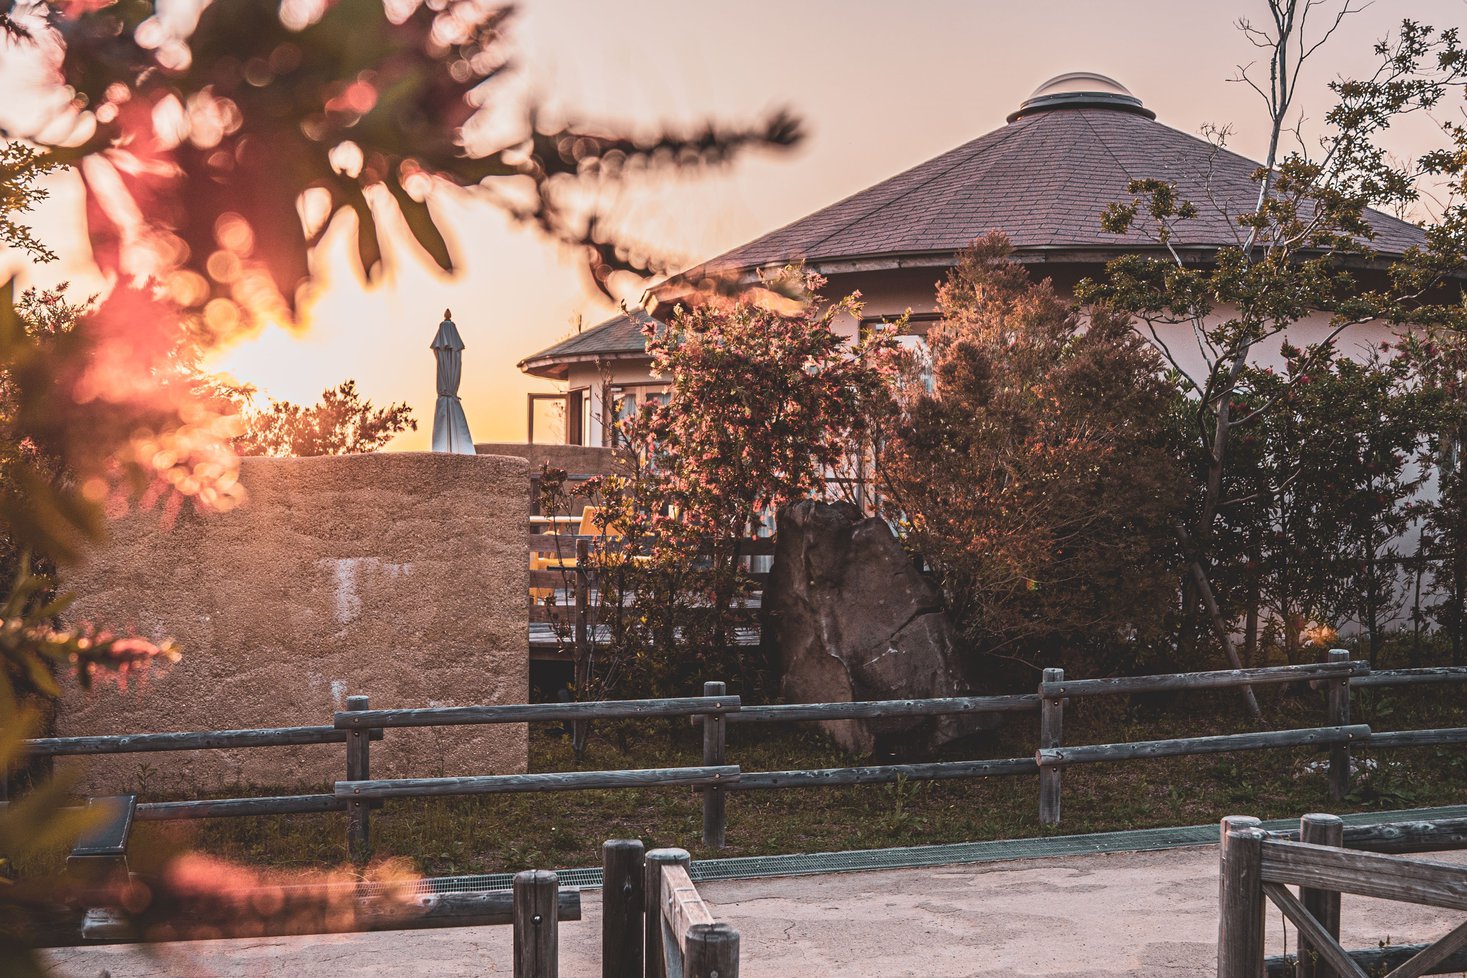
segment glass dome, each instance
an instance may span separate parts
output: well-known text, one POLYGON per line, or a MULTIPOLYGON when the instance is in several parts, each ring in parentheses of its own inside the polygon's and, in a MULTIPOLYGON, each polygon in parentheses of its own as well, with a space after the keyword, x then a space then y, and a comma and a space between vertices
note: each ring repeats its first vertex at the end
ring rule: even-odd
POLYGON ((1145 108, 1140 99, 1136 97, 1121 83, 1109 77, 1095 72, 1078 71, 1061 74, 1042 83, 1008 118, 1009 122, 1041 112, 1059 109, 1090 108, 1104 108, 1143 115, 1154 120, 1155 113, 1145 108))
POLYGON ((1029 100, 1057 94, 1090 93, 1098 93, 1134 97, 1126 87, 1117 81, 1107 76, 1092 72, 1079 71, 1061 74, 1044 82, 1031 93, 1029 100))

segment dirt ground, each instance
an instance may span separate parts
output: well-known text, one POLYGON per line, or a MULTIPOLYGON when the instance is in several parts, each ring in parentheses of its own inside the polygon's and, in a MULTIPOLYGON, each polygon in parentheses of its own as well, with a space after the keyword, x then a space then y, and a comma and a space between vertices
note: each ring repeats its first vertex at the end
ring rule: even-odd
MULTIPOLYGON (((718 916, 740 930, 742 944, 741 975, 745 978, 793 978, 919 976, 923 978, 1000 978, 1128 975, 1145 978, 1209 975, 1216 969, 1217 848, 1206 846, 1156 852, 1084 855, 942 867, 703 883, 699 888, 718 916)), ((72 978, 133 978, 191 975, 225 978, 311 978, 338 975, 451 978, 512 973, 509 926, 292 938, 218 941, 155 946, 63 949, 48 954, 55 974, 72 978)), ((1450 912, 1346 896, 1341 935, 1347 948, 1434 940, 1461 922, 1450 912)), ((600 890, 583 891, 583 920, 561 924, 560 973, 568 978, 599 976, 600 890)), ((1269 913, 1268 953, 1293 952, 1294 928, 1284 935, 1279 914, 1269 913)), ((1422 857, 1467 864, 1467 852, 1422 857)))

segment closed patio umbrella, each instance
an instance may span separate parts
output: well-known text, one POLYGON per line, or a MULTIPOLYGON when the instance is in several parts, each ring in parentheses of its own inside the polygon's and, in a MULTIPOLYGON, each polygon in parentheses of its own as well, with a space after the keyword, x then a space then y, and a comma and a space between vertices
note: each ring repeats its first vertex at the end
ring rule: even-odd
POLYGON ((464 345, 451 318, 451 310, 445 310, 445 314, 431 347, 434 351, 437 365, 437 396, 432 434, 431 451, 469 455, 476 454, 458 392, 462 370, 462 352, 464 345))

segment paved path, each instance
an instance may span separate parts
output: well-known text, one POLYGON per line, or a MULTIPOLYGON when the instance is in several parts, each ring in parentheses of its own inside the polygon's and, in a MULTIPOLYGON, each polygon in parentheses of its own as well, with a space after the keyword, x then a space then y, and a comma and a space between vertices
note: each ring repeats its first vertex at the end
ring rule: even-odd
MULTIPOLYGON (((1148 978, 1209 975, 1215 968, 1217 874, 1215 846, 1152 852, 1069 856, 972 865, 703 883, 698 887, 720 916, 742 932, 742 978, 851 978, 899 976, 930 978, 1007 978, 1129 975, 1148 978)), ((50 953, 56 974, 76 978, 205 975, 227 978, 324 978, 339 975, 450 978, 511 973, 510 927, 492 927, 296 938, 217 941, 159 946, 146 952, 134 947, 66 949, 50 953)), ((1396 944, 1433 940, 1461 921, 1458 914, 1346 896, 1342 928, 1346 946, 1363 947, 1387 939, 1396 944)), ((570 978, 599 977, 600 891, 583 892, 583 921, 561 924, 561 974, 570 978)), ((1269 913, 1269 954, 1283 951, 1278 913, 1269 913)), ((1467 864, 1467 852, 1423 857, 1467 864)))

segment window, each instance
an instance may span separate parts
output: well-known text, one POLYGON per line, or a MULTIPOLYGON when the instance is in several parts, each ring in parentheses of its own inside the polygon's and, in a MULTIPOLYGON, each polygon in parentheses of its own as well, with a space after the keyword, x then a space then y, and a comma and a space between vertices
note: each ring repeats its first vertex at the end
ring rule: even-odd
MULTIPOLYGON (((898 346, 912 354, 917 361, 923 386, 930 394, 934 389, 933 365, 927 341, 927 335, 932 325, 939 321, 940 317, 935 313, 911 314, 902 331, 897 334, 896 339, 898 346)), ((861 323, 861 332, 864 337, 875 327, 892 323, 892 317, 864 318, 861 323)))
POLYGON ((639 410, 645 406, 668 403, 669 395, 663 385, 654 383, 645 384, 629 384, 614 386, 610 389, 611 401, 614 407, 613 416, 615 423, 612 429, 611 441, 614 445, 620 442, 620 425, 636 416, 639 410))

